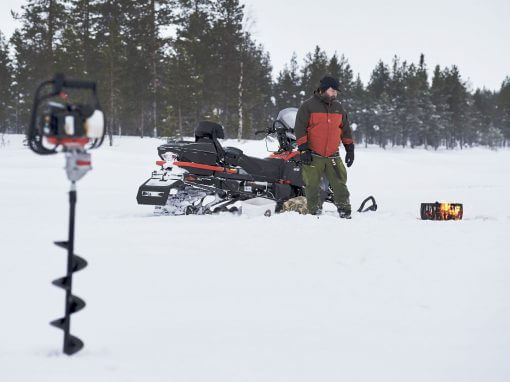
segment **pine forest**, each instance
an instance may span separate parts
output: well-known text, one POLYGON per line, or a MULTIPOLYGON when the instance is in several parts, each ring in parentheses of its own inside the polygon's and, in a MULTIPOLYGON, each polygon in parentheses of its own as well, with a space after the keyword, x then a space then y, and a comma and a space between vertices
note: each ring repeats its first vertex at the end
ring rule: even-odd
POLYGON ((481 145, 493 148, 510 145, 510 77, 501 80, 501 89, 474 89, 464 80, 458 67, 428 66, 423 54, 412 63, 395 56, 391 63, 377 62, 367 83, 362 81, 339 46, 336 53, 328 55, 318 44, 300 61, 294 53, 280 73, 274 74, 269 53, 254 39, 247 26, 244 5, 237 0, 27 0, 18 14, 13 14, 20 26, 9 39, 0 31, 0 133, 23 133, 28 125, 34 91, 39 83, 59 71, 71 78, 96 80, 102 105, 107 117, 107 131, 111 139, 118 135, 173 137, 191 136, 198 121, 206 119, 222 123, 228 138, 250 139, 255 132, 268 126, 280 109, 299 106, 301 102, 312 95, 323 75, 329 74, 340 79, 340 98, 348 113, 357 145, 375 144, 383 148, 392 146, 454 149, 481 145))

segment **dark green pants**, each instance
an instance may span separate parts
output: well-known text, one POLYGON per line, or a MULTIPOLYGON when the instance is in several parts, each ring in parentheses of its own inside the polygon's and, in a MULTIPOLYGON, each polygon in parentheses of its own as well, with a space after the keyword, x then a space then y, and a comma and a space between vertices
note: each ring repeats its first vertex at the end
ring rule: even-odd
POLYGON ((325 175, 333 191, 335 204, 339 208, 345 210, 351 210, 349 199, 350 195, 346 185, 347 177, 347 172, 343 163, 340 157, 330 158, 314 155, 311 165, 304 165, 302 169, 302 174, 305 185, 305 192, 307 200, 307 206, 310 213, 316 213, 319 207, 319 189, 321 177, 325 175))

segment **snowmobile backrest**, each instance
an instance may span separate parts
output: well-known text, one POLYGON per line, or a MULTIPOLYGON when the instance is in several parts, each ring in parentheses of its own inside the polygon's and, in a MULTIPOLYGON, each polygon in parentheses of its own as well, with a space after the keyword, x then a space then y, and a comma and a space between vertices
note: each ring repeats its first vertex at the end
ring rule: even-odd
POLYGON ((219 139, 224 139, 224 131, 223 126, 217 123, 209 121, 200 121, 195 131, 195 139, 197 142, 200 138, 219 139))
POLYGON ((208 139, 212 140, 216 150, 217 154, 217 161, 221 163, 223 161, 225 153, 221 145, 218 140, 218 138, 223 139, 224 137, 224 131, 223 126, 217 123, 208 121, 200 121, 195 131, 195 141, 198 142, 199 140, 208 139))

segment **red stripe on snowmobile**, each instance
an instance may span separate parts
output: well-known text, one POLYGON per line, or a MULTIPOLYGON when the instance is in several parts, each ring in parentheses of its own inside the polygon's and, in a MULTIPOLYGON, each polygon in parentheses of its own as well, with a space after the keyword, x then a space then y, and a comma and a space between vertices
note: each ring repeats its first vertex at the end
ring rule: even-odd
POLYGON ((79 160, 77 160, 76 163, 78 166, 87 166, 91 165, 91 161, 79 160))
POLYGON ((161 160, 157 160, 159 161, 156 161, 156 165, 162 166, 166 164, 166 161, 161 160))
POLYGON ((83 146, 87 144, 90 140, 87 138, 66 138, 48 137, 47 139, 49 143, 57 145, 70 145, 68 144, 75 145, 79 145, 83 146))
POLYGON ((291 152, 286 152, 279 154, 273 154, 269 157, 271 158, 276 159, 281 159, 287 161, 299 154, 299 152, 298 151, 295 151, 291 152))
POLYGON ((190 162, 180 162, 179 161, 172 163, 175 165, 181 167, 189 167, 202 169, 220 172, 225 172, 233 174, 237 173, 237 170, 223 167, 206 165, 205 164, 201 164, 190 162))

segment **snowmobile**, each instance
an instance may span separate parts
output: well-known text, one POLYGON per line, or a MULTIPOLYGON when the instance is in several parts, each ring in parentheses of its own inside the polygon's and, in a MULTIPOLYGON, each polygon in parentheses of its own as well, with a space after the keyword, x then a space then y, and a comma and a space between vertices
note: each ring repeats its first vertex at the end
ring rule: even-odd
MULTIPOLYGON (((160 168, 152 173, 151 177, 138 188, 137 199, 138 204, 155 205, 155 215, 175 215, 204 214, 227 211, 234 212, 239 211, 240 202, 259 197, 270 199, 276 202, 276 212, 280 212, 284 202, 292 198, 304 195, 304 185, 302 180, 300 154, 297 150, 294 130, 297 108, 288 108, 281 110, 271 126, 254 134, 266 134, 266 148, 268 139, 277 143, 278 147, 269 157, 263 159, 246 155, 241 149, 234 147, 223 147, 218 140, 224 138, 224 128, 219 124, 208 121, 201 121, 195 129, 195 141, 171 141, 158 147, 158 154, 161 159, 155 162, 160 168)), ((333 202, 333 194, 327 182, 321 182, 321 200, 333 202)), ((375 199, 371 207, 375 206, 375 199)))

